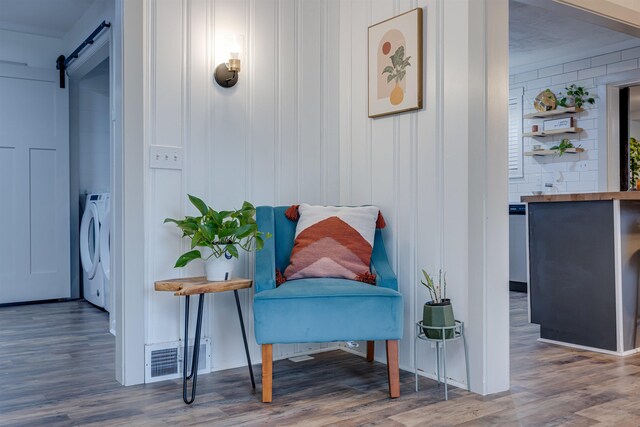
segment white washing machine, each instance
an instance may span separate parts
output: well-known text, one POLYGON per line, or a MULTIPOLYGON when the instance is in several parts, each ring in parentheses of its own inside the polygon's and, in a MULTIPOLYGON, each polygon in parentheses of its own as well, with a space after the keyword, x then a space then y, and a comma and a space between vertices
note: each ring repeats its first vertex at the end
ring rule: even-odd
POLYGON ((84 298, 92 304, 101 308, 109 309, 106 296, 109 292, 105 287, 105 274, 104 269, 101 265, 101 238, 100 233, 102 224, 109 224, 105 219, 107 218, 109 209, 109 193, 101 194, 87 194, 84 212, 81 222, 80 233, 80 248, 81 262, 83 269, 83 288, 84 298))
POLYGON ((105 207, 105 214, 100 220, 100 266, 103 273, 105 304, 104 308, 111 313, 111 307, 112 301, 110 283, 110 246, 111 242, 110 227, 111 219, 109 197, 107 194, 107 199, 105 207))

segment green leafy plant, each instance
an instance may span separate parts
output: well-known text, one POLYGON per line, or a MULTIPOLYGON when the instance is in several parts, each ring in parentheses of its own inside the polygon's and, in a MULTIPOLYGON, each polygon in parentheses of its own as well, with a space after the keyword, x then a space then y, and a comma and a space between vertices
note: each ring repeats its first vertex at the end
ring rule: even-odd
POLYGON ((630 181, 630 187, 635 189, 638 179, 640 179, 640 144, 635 138, 631 137, 629 143, 629 159, 630 181))
POLYGON ((411 55, 404 59, 405 50, 404 46, 400 46, 393 55, 390 56, 392 66, 386 66, 381 74, 390 73, 387 77, 387 83, 388 83, 395 79, 397 84, 403 79, 406 73, 405 67, 411 66, 410 61, 411 55))
POLYGON ((236 258, 239 256, 238 248, 250 252, 255 249, 260 251, 264 244, 264 239, 271 237, 269 233, 263 233, 259 231, 255 218, 255 207, 250 203, 245 201, 240 210, 224 211, 216 211, 197 197, 188 194, 189 199, 199 212, 201 216, 187 216, 183 219, 166 218, 163 223, 174 223, 183 233, 182 237, 189 237, 191 241, 191 250, 181 255, 176 262, 174 267, 183 267, 195 259, 208 259, 212 257, 218 258, 227 253, 236 258), (199 248, 209 247, 212 253, 204 258, 199 248))
POLYGON ((422 285, 426 287, 429 292, 429 294, 432 299, 432 303, 437 304, 443 303, 446 299, 446 290, 447 286, 446 279, 446 273, 443 274, 442 270, 439 271, 438 283, 436 283, 433 277, 427 273, 423 268, 422 272, 424 276, 424 280, 421 280, 422 285))
POLYGON ((595 104, 595 100, 593 97, 589 97, 589 92, 583 87, 573 84, 568 87, 565 87, 566 95, 559 94, 558 105, 565 107, 567 106, 567 97, 572 96, 575 101, 575 107, 579 108, 586 103, 593 105, 595 104))
POLYGON ((571 148, 575 148, 575 146, 567 139, 562 139, 560 143, 560 144, 554 146, 549 149, 554 150, 557 152, 557 153, 560 158, 566 151, 566 150, 571 148))

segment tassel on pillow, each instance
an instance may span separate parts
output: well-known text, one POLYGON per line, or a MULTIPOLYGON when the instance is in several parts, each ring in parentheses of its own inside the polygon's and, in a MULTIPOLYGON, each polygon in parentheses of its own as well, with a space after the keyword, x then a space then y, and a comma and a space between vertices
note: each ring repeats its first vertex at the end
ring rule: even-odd
POLYGON ((285 211, 285 215, 289 220, 294 221, 298 221, 299 217, 299 214, 298 209, 299 205, 292 205, 285 211))
POLYGON ((386 227, 386 223, 380 211, 379 210, 378 215, 376 222, 376 228, 381 229, 385 228, 386 227))
POLYGON ((376 285, 376 275, 368 271, 361 273, 356 276, 355 280, 358 281, 372 285, 376 285))
POLYGON ((275 277, 276 283, 276 287, 277 287, 283 283, 286 282, 286 279, 282 274, 279 269, 276 269, 276 279, 275 277))

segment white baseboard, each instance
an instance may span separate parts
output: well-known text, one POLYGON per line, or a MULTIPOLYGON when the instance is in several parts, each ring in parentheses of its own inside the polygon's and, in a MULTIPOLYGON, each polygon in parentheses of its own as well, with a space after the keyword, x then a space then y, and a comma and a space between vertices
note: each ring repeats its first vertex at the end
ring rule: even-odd
POLYGON ((640 349, 634 349, 622 352, 611 351, 611 350, 600 349, 592 347, 569 343, 552 340, 542 338, 538 338, 537 341, 545 343, 578 349, 582 350, 595 352, 610 355, 623 357, 636 354, 640 352, 640 349))
MULTIPOLYGON (((332 347, 324 348, 297 352, 294 354, 290 354, 272 358, 275 361, 287 359, 291 357, 309 355, 331 351, 338 350, 339 348, 337 345, 332 347)), ((228 363, 223 366, 213 367, 210 372, 214 372, 221 371, 229 369, 233 369, 247 366, 244 356, 240 361, 233 363, 228 363)), ((252 364, 254 365, 262 363, 261 358, 258 358, 254 360, 252 358, 252 364)))
MULTIPOLYGON (((447 382, 450 385, 467 390, 468 390, 468 386, 465 384, 449 377, 447 382)), ((366 359, 366 355, 354 349, 346 347, 340 346, 339 349, 346 352, 356 355, 366 359)), ((427 378, 437 381, 436 374, 427 373, 421 370, 418 370, 418 375, 427 378)), ((410 373, 415 374, 414 368, 409 366, 404 365, 400 364, 399 369, 410 373)), ((374 358, 375 361, 386 365, 386 359, 374 358)))

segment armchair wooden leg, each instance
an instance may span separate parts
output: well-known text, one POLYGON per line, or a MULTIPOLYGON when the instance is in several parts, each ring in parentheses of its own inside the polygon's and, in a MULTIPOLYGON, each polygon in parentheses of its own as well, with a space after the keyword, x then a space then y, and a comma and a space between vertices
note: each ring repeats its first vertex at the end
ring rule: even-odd
POLYGON ((367 341, 367 360, 368 362, 372 362, 374 361, 375 347, 375 341, 367 341))
POLYGON ((390 398, 396 398, 400 397, 399 369, 398 352, 398 340, 386 340, 387 363, 388 375, 389 388, 390 398))
POLYGON ((262 347, 262 403, 268 403, 272 402, 272 359, 273 355, 272 350, 272 344, 263 344, 262 347))

